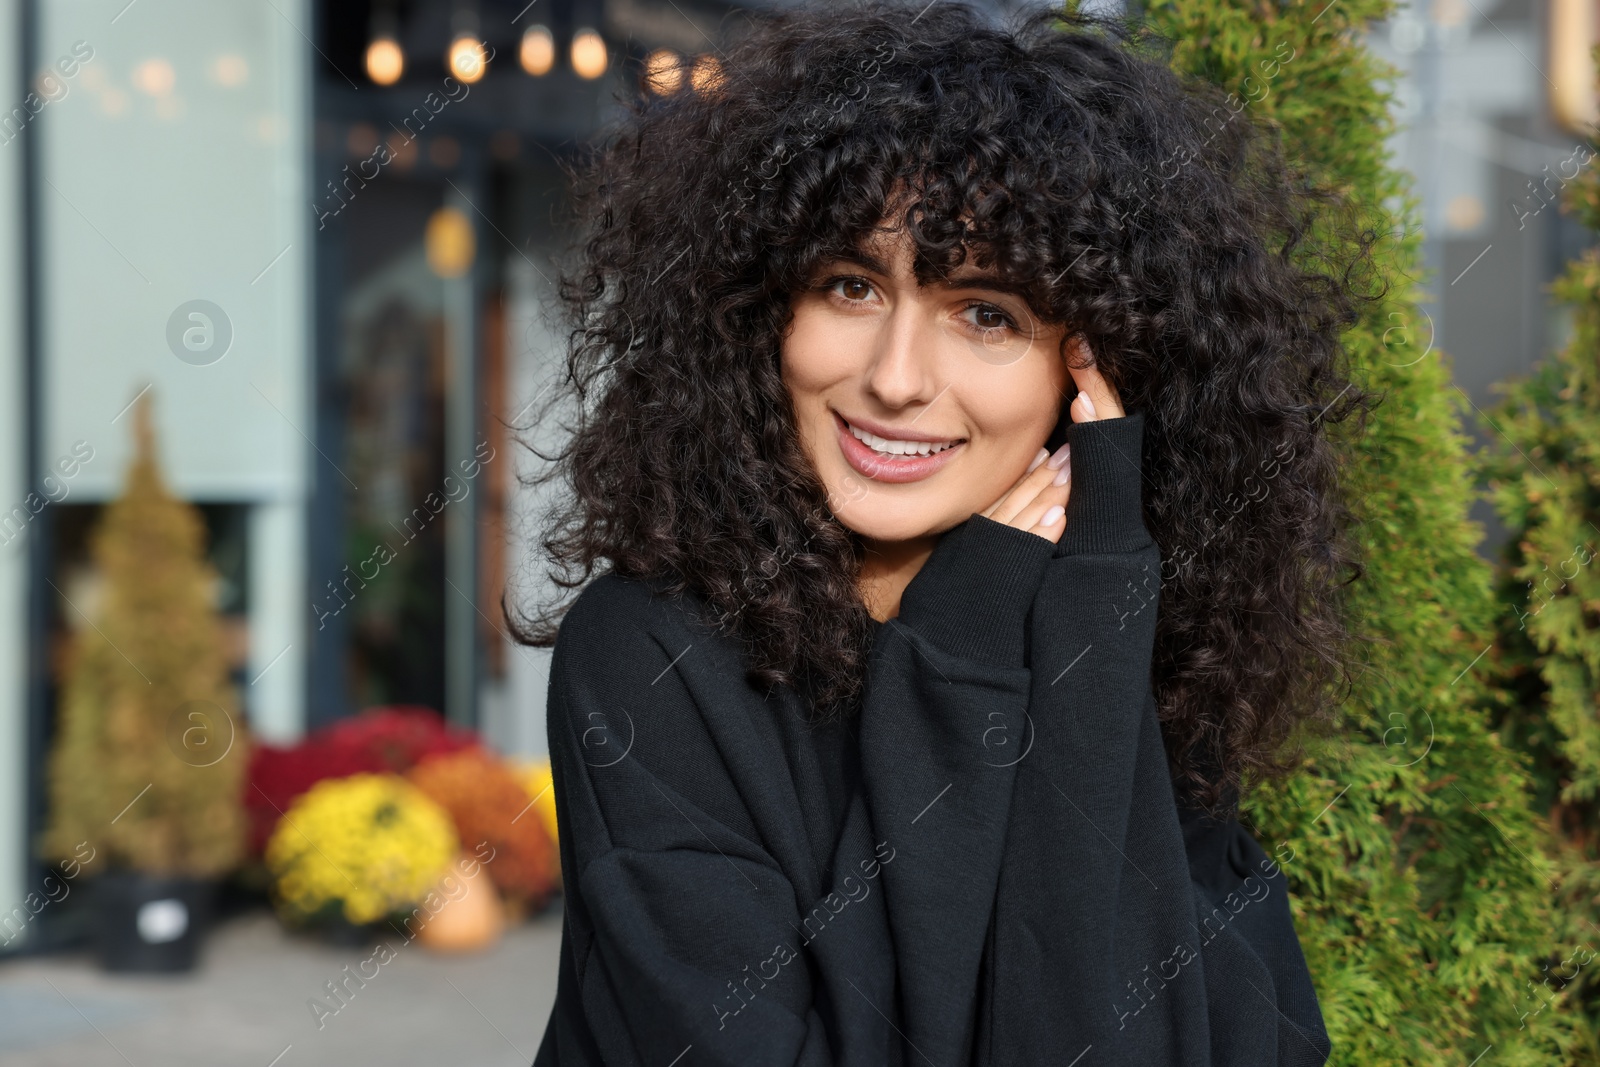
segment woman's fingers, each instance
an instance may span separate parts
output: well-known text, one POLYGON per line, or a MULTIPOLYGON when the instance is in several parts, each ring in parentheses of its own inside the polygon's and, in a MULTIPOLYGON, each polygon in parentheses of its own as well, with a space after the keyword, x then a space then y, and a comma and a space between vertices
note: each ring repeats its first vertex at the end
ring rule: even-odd
MULTIPOLYGON (((989 518, 1045 537, 1057 543, 1065 527, 1064 514, 1070 495, 1070 446, 1065 444, 1044 461, 1038 459, 1004 495, 981 514, 989 518)), ((1072 350, 1070 359, 1065 346, 1062 353, 1079 392, 1069 407, 1074 423, 1124 417, 1125 411, 1117 393, 1093 361, 1093 354, 1084 338, 1079 334, 1066 343, 1072 350), (1088 364, 1082 367, 1073 366, 1074 362, 1088 364)))
POLYGON ((1046 486, 1036 497, 1013 518, 1011 525, 1046 537, 1053 541, 1057 541, 1064 528, 1064 514, 1071 490, 1070 467, 1064 470, 1068 477, 1063 483, 1046 486))
POLYGON ((1007 491, 992 504, 980 513, 985 517, 1004 522, 1014 513, 1018 506, 1014 501, 1016 494, 1034 479, 1038 471, 1050 458, 1048 451, 1042 447, 1027 470, 1007 491))
MULTIPOLYGON (((1068 368, 1079 390, 1078 395, 1071 404, 1070 411, 1074 422, 1083 422, 1122 417, 1125 413, 1118 395, 1094 363, 1082 368, 1074 367, 1069 359, 1068 368)), ((1079 360, 1093 357, 1086 341, 1079 334, 1069 342, 1075 349, 1079 360)))
POLYGON ((1064 453, 1059 449, 1055 455, 1046 457, 1045 461, 1030 467, 1002 497, 983 514, 999 522, 1011 524, 1016 517, 1056 476, 1060 467, 1060 458, 1064 453))
POLYGON ((1070 490, 1070 447, 1064 444, 1056 453, 1039 462, 1026 472, 1002 498, 982 513, 985 517, 1056 540, 1065 526, 1061 520, 1070 490), (1060 507, 1061 514, 1051 510, 1060 507), (1053 521, 1045 524, 1047 516, 1053 521))

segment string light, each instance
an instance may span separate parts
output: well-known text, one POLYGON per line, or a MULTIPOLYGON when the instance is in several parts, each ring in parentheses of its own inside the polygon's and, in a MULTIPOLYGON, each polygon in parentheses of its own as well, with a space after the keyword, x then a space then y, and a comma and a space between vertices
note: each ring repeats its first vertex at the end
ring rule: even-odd
POLYGON ((365 68, 369 78, 375 83, 382 86, 394 85, 401 77, 404 71, 404 53, 399 43, 394 37, 386 35, 374 38, 368 45, 365 55, 365 68))
POLYGON ((522 37, 519 52, 520 63, 525 72, 535 77, 545 75, 553 68, 555 60, 555 43, 551 31, 542 24, 529 25, 522 37))
POLYGON ((464 83, 473 84, 480 80, 486 71, 487 56, 483 42, 472 32, 464 32, 457 35, 451 43, 447 56, 447 65, 454 76, 464 83))
POLYGON ((690 81, 695 91, 704 93, 712 91, 722 84, 723 76, 720 62, 708 53, 698 57, 691 70, 690 81))
POLYGON ((398 82, 404 74, 406 62, 400 39, 398 16, 392 4, 381 0, 374 5, 370 24, 369 43, 365 51, 364 64, 367 75, 378 86, 391 86, 398 82))
POLYGON ((607 50, 604 40, 598 32, 588 27, 577 31, 574 35, 571 47, 571 61, 574 70, 580 77, 591 80, 599 77, 605 72, 608 62, 607 50))
POLYGON ((661 95, 665 95, 675 91, 682 85, 683 73, 680 57, 670 49, 660 48, 651 52, 645 60, 645 78, 647 89, 661 95))

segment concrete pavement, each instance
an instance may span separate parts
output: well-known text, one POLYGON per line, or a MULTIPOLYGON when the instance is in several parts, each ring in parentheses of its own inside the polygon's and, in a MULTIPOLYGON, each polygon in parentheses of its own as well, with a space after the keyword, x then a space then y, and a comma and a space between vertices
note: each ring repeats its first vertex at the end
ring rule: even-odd
POLYGON ((28 958, 0 964, 0 1067, 311 1067, 382 1064, 386 1067, 529 1067, 554 1001, 560 939, 560 897, 540 917, 510 930, 496 947, 474 956, 442 956, 393 934, 391 952, 375 956, 373 947, 339 948, 289 934, 262 908, 228 919, 211 933, 199 969, 184 976, 132 977, 104 973, 84 954, 28 958), (330 981, 342 988, 341 997, 329 992, 330 981))

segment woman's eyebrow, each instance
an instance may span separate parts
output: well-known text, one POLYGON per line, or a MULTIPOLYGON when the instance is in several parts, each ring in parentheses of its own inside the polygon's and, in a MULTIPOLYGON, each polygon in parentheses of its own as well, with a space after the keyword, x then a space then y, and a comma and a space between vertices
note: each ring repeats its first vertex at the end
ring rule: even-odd
POLYGON ((843 253, 833 257, 831 262, 841 264, 849 264, 864 267, 876 273, 887 276, 891 276, 893 272, 889 267, 870 253, 861 250, 850 253, 843 253))
MULTIPOLYGON (((951 289, 964 288, 982 288, 1027 297, 1030 287, 1021 282, 994 273, 975 271, 934 280, 932 284, 951 289)), ((870 253, 863 250, 835 257, 835 262, 860 266, 884 276, 892 276, 892 270, 870 253)))
POLYGON ((1016 295, 1020 297, 1029 296, 1030 287, 1019 281, 991 273, 970 273, 939 279, 935 283, 947 288, 982 288, 1016 295))

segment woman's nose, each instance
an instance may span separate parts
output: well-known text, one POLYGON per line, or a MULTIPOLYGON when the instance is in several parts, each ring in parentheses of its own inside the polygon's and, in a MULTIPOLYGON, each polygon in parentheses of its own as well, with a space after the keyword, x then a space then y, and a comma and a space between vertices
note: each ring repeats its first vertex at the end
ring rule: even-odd
POLYGON ((942 387, 937 379, 936 336, 927 310, 913 297, 902 297, 896 304, 877 340, 877 344, 867 376, 869 389, 889 408, 898 409, 919 401, 927 404, 936 398, 942 387))

